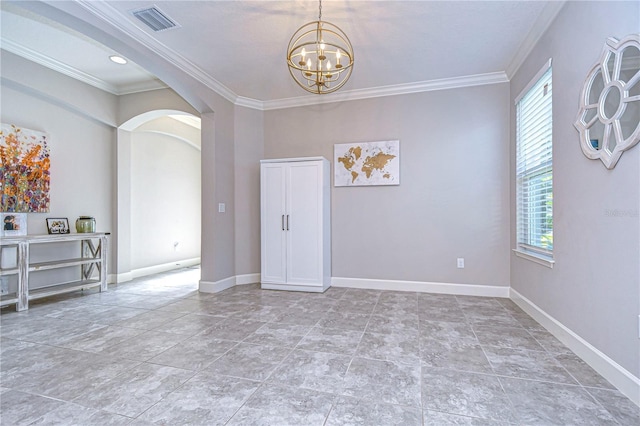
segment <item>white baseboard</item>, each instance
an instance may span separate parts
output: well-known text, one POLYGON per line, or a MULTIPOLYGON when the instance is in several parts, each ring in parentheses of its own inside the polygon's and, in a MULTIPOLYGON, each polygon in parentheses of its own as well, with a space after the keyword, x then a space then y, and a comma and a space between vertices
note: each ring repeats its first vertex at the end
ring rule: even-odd
POLYGON ((199 285, 199 291, 206 293, 216 293, 230 288, 236 286, 236 278, 237 277, 233 276, 214 282, 200 280, 199 285))
POLYGON ((386 280, 349 278, 332 277, 331 281, 331 285, 335 287, 342 287, 366 289, 419 292, 447 294, 509 298, 509 286, 495 286, 463 284, 410 281, 386 280))
POLYGON ((133 278, 133 276, 131 272, 125 272, 127 273, 115 274, 115 283, 121 283, 131 281, 133 278))
POLYGON ((261 274, 259 273, 251 273, 253 274, 249 274, 239 275, 235 276, 235 285, 242 285, 249 284, 260 283, 261 278, 261 274))
POLYGON ((205 281, 200 280, 199 287, 199 291, 207 293, 216 293, 238 285, 243 285, 256 283, 260 283, 260 273, 252 273, 229 277, 215 282, 205 281))
MULTIPOLYGON (((158 265, 143 268, 135 269, 130 272, 132 279, 154 274, 160 273, 182 268, 199 265, 202 259, 198 258, 185 259, 158 265)), ((124 275, 123 273, 118 275, 124 275)))
POLYGON ((640 407, 640 378, 635 376, 560 322, 548 314, 532 302, 511 287, 510 298, 519 306, 558 339, 618 389, 634 403, 640 407))

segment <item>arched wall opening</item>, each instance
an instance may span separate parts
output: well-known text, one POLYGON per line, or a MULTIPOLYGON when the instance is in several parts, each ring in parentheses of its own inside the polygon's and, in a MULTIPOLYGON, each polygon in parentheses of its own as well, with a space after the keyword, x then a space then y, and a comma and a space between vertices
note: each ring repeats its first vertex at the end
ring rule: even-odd
POLYGON ((199 264, 201 249, 201 125, 199 117, 178 110, 154 110, 135 116, 118 127, 117 144, 117 263, 117 282, 124 282, 141 276, 199 264))

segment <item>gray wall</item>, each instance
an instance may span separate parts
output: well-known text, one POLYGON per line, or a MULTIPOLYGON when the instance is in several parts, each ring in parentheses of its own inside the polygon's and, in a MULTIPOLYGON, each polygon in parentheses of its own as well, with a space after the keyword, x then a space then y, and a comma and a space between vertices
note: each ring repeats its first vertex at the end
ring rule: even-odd
POLYGON ((336 277, 509 286, 509 141, 509 84, 499 84, 270 111, 265 112, 264 127, 265 159, 322 155, 333 162, 333 145, 338 143, 400 139, 400 185, 381 187, 332 187, 332 275, 336 277), (457 269, 457 257, 465 257, 465 269, 457 269))
MULTIPOLYGON (((637 377, 640 376, 640 346, 638 338, 639 288, 640 233, 638 215, 640 200, 638 185, 640 178, 640 146, 624 153, 615 169, 607 170, 599 160, 589 160, 583 155, 579 145, 578 133, 572 125, 578 110, 578 99, 584 78, 598 59, 607 36, 620 38, 640 30, 640 2, 568 2, 511 81, 511 93, 514 98, 549 58, 553 58, 554 244, 555 267, 551 269, 511 255, 511 284, 513 288, 637 377), (627 213, 619 216, 610 213, 615 210, 627 213)), ((514 177, 515 147, 515 114, 512 98, 511 105, 511 169, 514 177)), ((515 247, 515 233, 512 226, 511 245, 515 247)), ((515 188, 512 184, 512 200, 515 200, 515 188)), ((512 224, 515 212, 514 204, 512 210, 512 224)))
MULTIPOLYGON (((109 274, 116 272, 117 222, 116 194, 117 184, 116 127, 134 116, 157 109, 167 109, 198 113, 174 92, 168 89, 121 96, 115 96, 12 54, 1 49, 1 72, 2 78, 0 119, 3 123, 16 124, 27 128, 48 132, 50 137, 51 163, 51 197, 50 212, 46 214, 28 213, 28 233, 33 234, 47 234, 45 217, 68 217, 73 231, 74 220, 81 215, 95 216, 98 231, 113 232, 109 242, 110 250, 109 274)), ((35 284, 77 279, 77 267, 69 271, 54 271, 33 276, 35 284)), ((45 261, 61 247, 43 246, 38 255, 45 261)), ((166 259, 159 256, 155 260, 145 259, 146 265, 166 263, 166 259)), ((73 253, 77 252, 76 246, 68 248, 73 253)))
POLYGON ((260 273, 260 181, 260 169, 259 162, 264 156, 264 140, 263 136, 264 120, 264 115, 262 111, 235 106, 235 214, 236 260, 236 275, 260 273))

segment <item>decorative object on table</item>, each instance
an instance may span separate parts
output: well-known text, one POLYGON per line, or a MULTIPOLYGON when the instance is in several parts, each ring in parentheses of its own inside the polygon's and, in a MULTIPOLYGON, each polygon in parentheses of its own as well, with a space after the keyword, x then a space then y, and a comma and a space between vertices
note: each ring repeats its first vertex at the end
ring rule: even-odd
POLYGON ((2 226, 0 230, 0 236, 20 236, 27 235, 27 215, 24 213, 1 213, 0 216, 2 219, 2 226))
POLYGON ((628 150, 640 141, 640 34, 632 34, 619 41, 612 37, 606 41, 600 58, 587 75, 580 96, 580 108, 574 125, 580 134, 580 145, 585 156, 591 159, 600 159, 607 169, 613 169, 624 151, 628 150), (592 141, 599 141, 596 145, 592 141))
POLYGON ((298 29, 291 38, 287 51, 287 62, 290 73, 298 85, 307 91, 316 94, 324 94, 334 92, 341 88, 348 80, 353 70, 354 58, 353 48, 346 34, 338 26, 322 20, 322 0, 319 1, 319 15, 318 20, 307 23, 298 29))
POLYGON ((94 233, 96 229, 96 223, 95 218, 88 216, 80 216, 76 221, 75 225, 77 233, 94 233))
POLYGON ((47 218, 46 220, 48 232, 50 234, 69 234, 70 232, 68 218, 47 218))
POLYGON ((334 144, 334 164, 335 174, 334 183, 335 187, 342 186, 398 185, 400 181, 399 166, 399 140, 374 142, 342 144, 334 144))
POLYGON ((50 194, 50 159, 47 134, 42 132, 18 127, 16 125, 0 124, 0 211, 20 213, 38 212, 42 213, 49 212, 50 194))

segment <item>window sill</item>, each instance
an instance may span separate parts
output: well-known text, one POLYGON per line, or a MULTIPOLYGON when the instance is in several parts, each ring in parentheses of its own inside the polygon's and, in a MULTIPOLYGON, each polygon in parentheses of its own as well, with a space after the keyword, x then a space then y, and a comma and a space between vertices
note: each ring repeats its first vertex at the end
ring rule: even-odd
POLYGON ((533 262, 547 267, 551 269, 553 268, 555 261, 551 258, 530 252, 519 249, 513 249, 514 254, 521 258, 529 260, 533 262))

